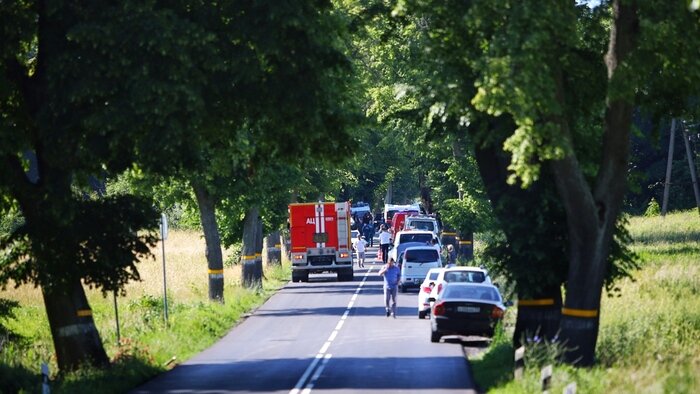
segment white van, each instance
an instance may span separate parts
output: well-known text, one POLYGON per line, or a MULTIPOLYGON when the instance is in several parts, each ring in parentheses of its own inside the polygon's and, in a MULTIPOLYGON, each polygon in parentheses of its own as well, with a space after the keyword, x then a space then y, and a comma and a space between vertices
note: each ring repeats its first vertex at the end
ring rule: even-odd
POLYGON ((438 268, 442 267, 441 257, 437 250, 433 247, 427 246, 414 246, 406 248, 399 256, 397 261, 401 269, 401 274, 399 284, 399 290, 403 293, 409 288, 419 288, 421 284, 424 280, 429 270, 433 268, 438 268))
POLYGON ((404 227, 405 230, 424 230, 431 231, 438 236, 439 230, 437 220, 433 217, 425 215, 419 215, 417 216, 410 216, 406 217, 404 227))

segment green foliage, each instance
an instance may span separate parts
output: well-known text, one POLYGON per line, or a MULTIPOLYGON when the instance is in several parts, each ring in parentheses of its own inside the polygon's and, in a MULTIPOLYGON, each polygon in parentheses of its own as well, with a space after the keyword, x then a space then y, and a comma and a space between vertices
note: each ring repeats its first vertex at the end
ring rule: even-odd
POLYGON ((470 195, 460 200, 458 199, 449 199, 442 202, 440 211, 443 222, 447 226, 457 231, 462 234, 467 234, 486 231, 493 228, 494 224, 490 215, 489 216, 490 209, 487 201, 474 199, 470 195))
MULTIPOLYGON (((696 264, 700 254, 700 222, 696 220, 698 212, 692 211, 669 214, 665 217, 631 217, 628 226, 633 242, 630 247, 643 258, 641 269, 633 273, 634 281, 627 279, 619 281, 621 292, 615 297, 604 298, 601 310, 601 324, 596 354, 598 365, 591 368, 571 368, 555 364, 552 392, 558 392, 567 384, 575 381, 580 389, 592 393, 660 391, 690 393, 698 391, 697 357, 700 352, 700 308, 698 295, 700 291, 700 269, 696 264)), ((476 380, 482 389, 497 393, 532 392, 539 390, 539 362, 527 361, 524 380, 512 381, 512 367, 513 350, 507 338, 502 344, 495 337, 492 345, 478 360, 471 360, 476 380)), ((543 361, 553 359, 548 356, 543 361)), ((543 348, 545 354, 551 353, 543 348)))
POLYGON ((660 206, 659 205, 656 199, 652 198, 650 201, 644 214, 645 217, 650 217, 659 216, 661 212, 660 206))
POLYGON ((50 212, 58 216, 50 216, 48 211, 44 213, 44 222, 27 221, 9 235, 0 235, 0 249, 5 252, 0 257, 0 284, 13 280, 16 284, 33 283, 49 287, 62 285, 72 278, 83 278, 86 284, 100 287, 105 291, 119 290, 126 281, 138 279, 135 263, 139 258, 149 255, 149 249, 158 239, 154 232, 136 233, 132 229, 154 229, 157 224, 155 215, 149 203, 141 199, 127 196, 116 196, 93 201, 74 201, 69 204, 71 212, 50 212))
POLYGON ((498 385, 507 382, 513 378, 514 361, 512 341, 509 337, 503 330, 501 325, 501 329, 496 332, 492 340, 488 349, 481 355, 474 358, 470 358, 470 364, 475 381, 479 388, 485 392, 498 385))

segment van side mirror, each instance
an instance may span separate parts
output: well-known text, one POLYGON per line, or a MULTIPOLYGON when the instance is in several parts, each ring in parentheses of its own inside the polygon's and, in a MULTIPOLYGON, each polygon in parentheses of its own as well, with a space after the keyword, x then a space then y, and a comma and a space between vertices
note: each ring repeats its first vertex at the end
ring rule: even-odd
POLYGON ((512 300, 507 300, 506 302, 505 300, 504 306, 508 307, 512 307, 514 304, 512 300))

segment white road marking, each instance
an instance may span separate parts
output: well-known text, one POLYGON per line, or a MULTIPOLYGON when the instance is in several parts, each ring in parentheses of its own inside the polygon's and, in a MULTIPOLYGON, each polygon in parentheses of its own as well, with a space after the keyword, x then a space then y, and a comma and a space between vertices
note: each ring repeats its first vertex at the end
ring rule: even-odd
POLYGON ((336 327, 319 351, 311 363, 292 390, 290 390, 289 394, 310 394, 317 380, 330 359, 332 355, 326 353, 342 327, 350 312, 358 295, 365 283, 373 267, 370 267, 365 274, 357 289, 336 327), (322 364, 318 364, 322 359, 322 364), (312 372, 314 372, 312 377, 312 372))

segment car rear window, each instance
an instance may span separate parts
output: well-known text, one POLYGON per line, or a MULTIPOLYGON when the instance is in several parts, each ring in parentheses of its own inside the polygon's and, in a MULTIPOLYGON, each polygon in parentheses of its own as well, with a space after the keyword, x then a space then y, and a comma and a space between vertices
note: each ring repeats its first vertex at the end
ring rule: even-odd
POLYGON ((405 262, 433 262, 438 260, 439 256, 437 250, 433 249, 417 249, 413 250, 409 250, 405 252, 405 262))
POLYGON ((414 220, 416 221, 411 221, 409 222, 409 226, 414 229, 421 230, 434 231, 434 223, 430 221, 422 221, 414 220))
POLYGON ((402 234, 400 237, 400 243, 413 242, 417 242, 426 243, 426 244, 431 241, 433 237, 432 234, 427 234, 423 233, 415 234, 407 233, 409 234, 402 234))
POLYGON ((473 271, 453 271, 449 272, 446 272, 444 278, 444 282, 463 282, 480 283, 484 282, 486 278, 483 272, 473 271))
POLYGON ((445 291, 444 298, 465 298, 490 301, 500 301, 500 297, 495 289, 488 287, 480 288, 465 286, 448 286, 445 291))
POLYGON ((429 274, 429 280, 436 280, 439 274, 439 272, 433 272, 429 274))

